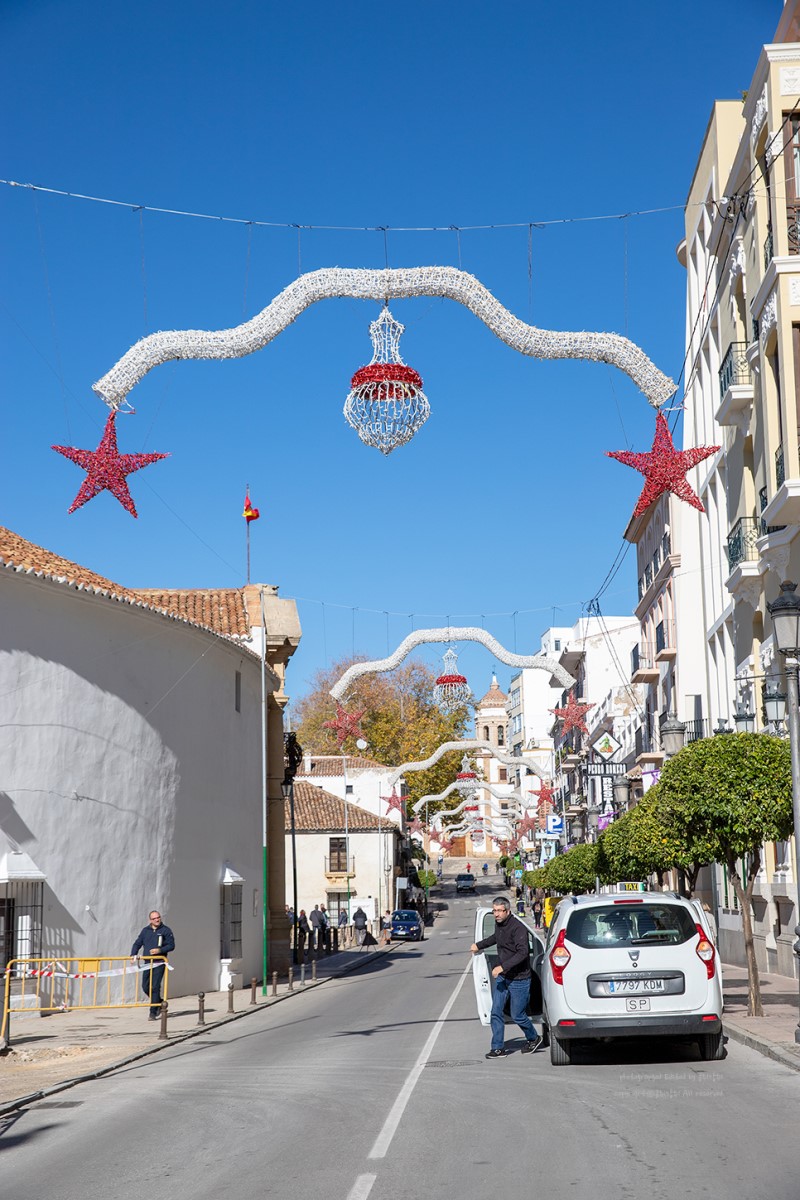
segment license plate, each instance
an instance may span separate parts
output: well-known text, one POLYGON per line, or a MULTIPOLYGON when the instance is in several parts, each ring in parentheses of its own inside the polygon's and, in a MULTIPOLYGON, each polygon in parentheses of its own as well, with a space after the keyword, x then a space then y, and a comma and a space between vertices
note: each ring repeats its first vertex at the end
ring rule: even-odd
POLYGON ((665 980, 658 978, 654 979, 646 978, 636 978, 632 979, 609 980, 605 982, 610 995, 626 994, 657 993, 665 991, 665 980))
POLYGON ((637 1012, 650 1011, 650 999, 643 997, 628 997, 625 1001, 626 1011, 631 1012, 637 1012))

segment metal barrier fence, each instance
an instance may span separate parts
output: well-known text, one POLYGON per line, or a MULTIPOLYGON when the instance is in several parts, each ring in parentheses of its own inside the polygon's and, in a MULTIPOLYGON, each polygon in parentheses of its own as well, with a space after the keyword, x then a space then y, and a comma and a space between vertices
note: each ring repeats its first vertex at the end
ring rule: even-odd
POLYGON ((77 1009, 130 1008, 152 1007, 151 1001, 142 990, 144 979, 158 967, 165 967, 160 989, 163 1003, 167 1001, 169 969, 166 957, 157 956, 132 963, 129 956, 104 956, 89 958, 14 958, 6 964, 2 1025, 0 1029, 0 1048, 10 1045, 10 1018, 12 1014, 37 1014, 77 1009))

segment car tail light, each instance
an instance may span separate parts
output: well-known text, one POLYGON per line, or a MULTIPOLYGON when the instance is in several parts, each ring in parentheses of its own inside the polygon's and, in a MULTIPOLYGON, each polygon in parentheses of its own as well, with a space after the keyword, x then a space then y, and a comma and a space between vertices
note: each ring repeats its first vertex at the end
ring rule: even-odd
POLYGON ((713 979, 715 971, 715 950, 713 945, 708 938, 701 926, 697 923, 696 927, 699 939, 696 949, 696 953, 705 965, 708 979, 713 979))
POLYGON ((570 953, 565 944, 565 930, 562 929, 559 933, 554 946, 549 956, 553 975, 554 982, 563 986, 563 971, 568 965, 571 959, 570 953))

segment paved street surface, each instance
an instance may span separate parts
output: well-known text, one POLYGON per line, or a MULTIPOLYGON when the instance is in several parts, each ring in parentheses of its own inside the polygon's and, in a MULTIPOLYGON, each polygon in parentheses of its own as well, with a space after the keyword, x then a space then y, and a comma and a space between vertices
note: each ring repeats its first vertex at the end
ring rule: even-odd
MULTIPOLYGON (((748 1196, 795 1200, 800 1191, 788 1121, 800 1098, 800 1074, 731 1040, 725 1061, 702 1064, 693 1048, 640 1042, 600 1049, 572 1067, 552 1068, 546 1052, 486 1062, 489 1034, 477 1021, 469 962, 474 898, 456 898, 451 884, 444 889, 447 906, 426 940, 372 958, 364 968, 119 1070, 32 1105, 3 1120, 2 1195, 14 1200, 107 1200, 145 1192, 166 1200, 204 1200, 226 1195, 334 1200, 430 1200, 431 1196, 471 1200, 495 1194, 577 1200, 606 1196, 662 1198, 748 1196)), ((479 887, 491 895, 492 880, 479 887)))

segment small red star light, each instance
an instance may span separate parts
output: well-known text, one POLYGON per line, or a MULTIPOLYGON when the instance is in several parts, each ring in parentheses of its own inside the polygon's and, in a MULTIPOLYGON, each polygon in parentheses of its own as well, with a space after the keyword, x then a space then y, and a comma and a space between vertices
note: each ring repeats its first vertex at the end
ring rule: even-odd
POLYGON ((594 704, 579 704, 574 695, 574 691, 571 691, 568 696, 566 707, 548 710, 563 722, 563 733, 567 734, 573 727, 584 733, 589 733, 583 719, 588 711, 593 708, 594 704))
POLYGON ((51 448, 86 470, 87 476, 69 510, 70 515, 105 489, 111 492, 122 505, 135 519, 138 515, 126 481, 126 476, 169 455, 161 453, 143 454, 120 454, 118 450, 115 424, 116 412, 111 412, 107 420, 102 438, 96 450, 92 451, 55 445, 51 448))
POLYGON ((701 511, 705 511, 701 501, 685 478, 687 471, 718 451, 720 446, 697 447, 681 451, 676 450, 665 416, 659 411, 656 417, 656 429, 651 452, 637 453, 629 451, 605 452, 611 457, 637 470, 645 476, 646 482, 633 513, 634 518, 639 516, 663 493, 670 492, 701 511))
POLYGON ((382 796, 381 800, 387 804, 387 815, 393 810, 398 811, 401 815, 405 815, 405 801, 403 797, 397 795, 395 789, 390 796, 382 796))
POLYGON ((553 790, 551 786, 542 781, 539 791, 529 790, 529 794, 537 797, 537 806, 540 811, 546 806, 552 806, 553 800, 553 790))
POLYGON ((424 835, 425 827, 418 817, 415 817, 413 821, 409 823, 408 828, 409 835, 410 834, 424 835))
POLYGON ((363 733, 360 727, 360 722, 365 713, 366 708, 349 715, 337 701, 337 713, 335 719, 324 722, 325 727, 333 729, 336 733, 337 745, 342 746, 347 739, 351 737, 358 739, 363 737, 363 733))
POLYGON ((529 833, 535 832, 538 827, 538 823, 535 818, 525 816, 519 823, 517 830, 517 835, 518 841, 524 837, 529 833))

